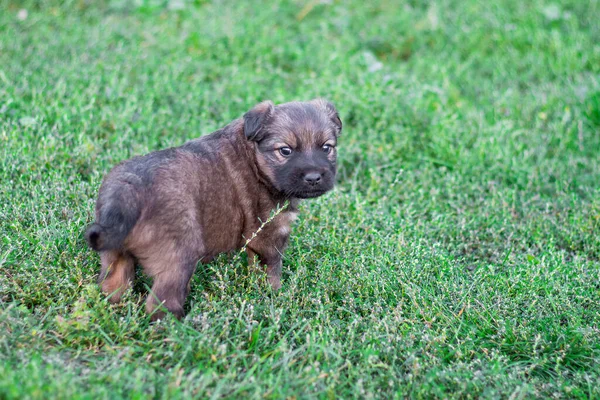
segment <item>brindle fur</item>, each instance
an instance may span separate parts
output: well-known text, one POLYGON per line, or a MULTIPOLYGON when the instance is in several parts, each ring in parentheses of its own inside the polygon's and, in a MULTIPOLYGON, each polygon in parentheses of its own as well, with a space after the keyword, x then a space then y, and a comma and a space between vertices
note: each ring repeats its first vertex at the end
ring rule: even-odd
POLYGON ((288 241, 291 222, 296 218, 298 199, 320 196, 333 187, 336 170, 336 144, 342 125, 336 110, 331 103, 319 99, 308 102, 293 102, 275 106, 269 101, 258 104, 242 118, 211 134, 175 147, 133 158, 118 165, 107 175, 101 186, 96 206, 96 222, 87 229, 86 238, 90 246, 101 254, 100 284, 111 302, 118 302, 134 278, 134 261, 138 262, 153 280, 152 292, 148 295, 146 308, 154 320, 165 316, 161 304, 178 318, 183 317, 185 300, 190 290, 190 281, 198 262, 208 262, 218 254, 241 248, 245 243, 278 206, 288 203, 287 208, 276 216, 247 246, 248 258, 252 264, 256 256, 261 264, 266 267, 268 280, 275 290, 281 287, 282 254, 288 241), (292 155, 285 157, 279 150, 283 145, 293 149, 292 155), (311 173, 321 175, 318 183, 306 181, 311 173), (328 154, 322 146, 327 144, 333 146, 328 154))

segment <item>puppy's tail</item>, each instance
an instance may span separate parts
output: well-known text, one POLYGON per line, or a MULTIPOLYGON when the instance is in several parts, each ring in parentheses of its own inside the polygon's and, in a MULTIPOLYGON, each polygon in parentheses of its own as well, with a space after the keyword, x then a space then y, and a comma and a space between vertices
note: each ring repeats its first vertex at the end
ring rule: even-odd
POLYGON ((123 243, 128 235, 135 225, 140 215, 140 209, 135 192, 126 186, 108 196, 100 196, 99 202, 103 200, 102 197, 109 197, 105 203, 99 208, 96 222, 89 226, 85 233, 85 237, 89 245, 92 249, 97 251, 119 249, 123 247, 123 243))

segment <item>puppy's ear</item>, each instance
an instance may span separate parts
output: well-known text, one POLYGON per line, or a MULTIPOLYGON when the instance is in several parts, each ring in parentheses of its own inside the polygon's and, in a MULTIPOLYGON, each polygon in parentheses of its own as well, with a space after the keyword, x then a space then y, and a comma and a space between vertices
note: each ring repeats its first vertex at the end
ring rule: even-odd
POLYGON ((337 128, 336 135, 337 136, 341 135, 342 126, 342 122, 340 118, 337 110, 333 104, 324 99, 315 99, 310 102, 321 108, 326 112, 332 122, 337 128))
POLYGON ((244 134, 248 140, 259 141, 264 137, 264 126, 271 117, 274 110, 274 105, 272 101, 268 100, 258 104, 244 115, 244 134))

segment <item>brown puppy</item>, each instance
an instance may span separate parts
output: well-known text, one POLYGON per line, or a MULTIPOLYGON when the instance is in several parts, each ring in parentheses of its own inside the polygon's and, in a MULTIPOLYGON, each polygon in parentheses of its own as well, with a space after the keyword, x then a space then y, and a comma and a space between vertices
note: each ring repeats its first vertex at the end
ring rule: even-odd
POLYGON ((117 165, 106 177, 101 186, 96 206, 96 222, 87 229, 86 238, 91 248, 99 252, 102 264, 99 279, 104 293, 111 295, 110 302, 118 302, 134 277, 134 262, 140 262, 146 274, 153 277, 152 293, 147 298, 146 309, 156 320, 165 314, 157 308, 161 305, 180 319, 184 315, 183 306, 189 290, 189 283, 198 261, 207 262, 220 253, 242 248, 274 210, 287 202, 288 206, 260 231, 247 246, 249 262, 253 262, 255 255, 266 268, 268 279, 274 289, 280 288, 282 253, 288 241, 290 226, 296 215, 298 199, 317 197, 333 188, 336 171, 336 145, 342 124, 335 107, 324 100, 318 99, 307 102, 293 102, 275 106, 269 101, 258 104, 242 118, 211 134, 175 147, 134 158, 117 165))

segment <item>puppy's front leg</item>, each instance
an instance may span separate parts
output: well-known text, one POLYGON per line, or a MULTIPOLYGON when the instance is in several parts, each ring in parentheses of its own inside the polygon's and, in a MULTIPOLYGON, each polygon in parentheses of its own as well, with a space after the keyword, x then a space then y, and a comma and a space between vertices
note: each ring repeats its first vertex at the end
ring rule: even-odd
POLYGON ((247 252, 248 260, 249 265, 253 265, 255 261, 255 257, 258 256, 258 259, 261 266, 266 267, 268 281, 275 290, 281 289, 281 281, 282 259, 279 253, 272 255, 257 254, 255 251, 248 248, 246 251, 247 252))
POLYGON ((267 265, 267 277, 269 282, 274 290, 279 290, 281 287, 281 282, 282 262, 281 255, 275 259, 273 259, 266 263, 267 265))

